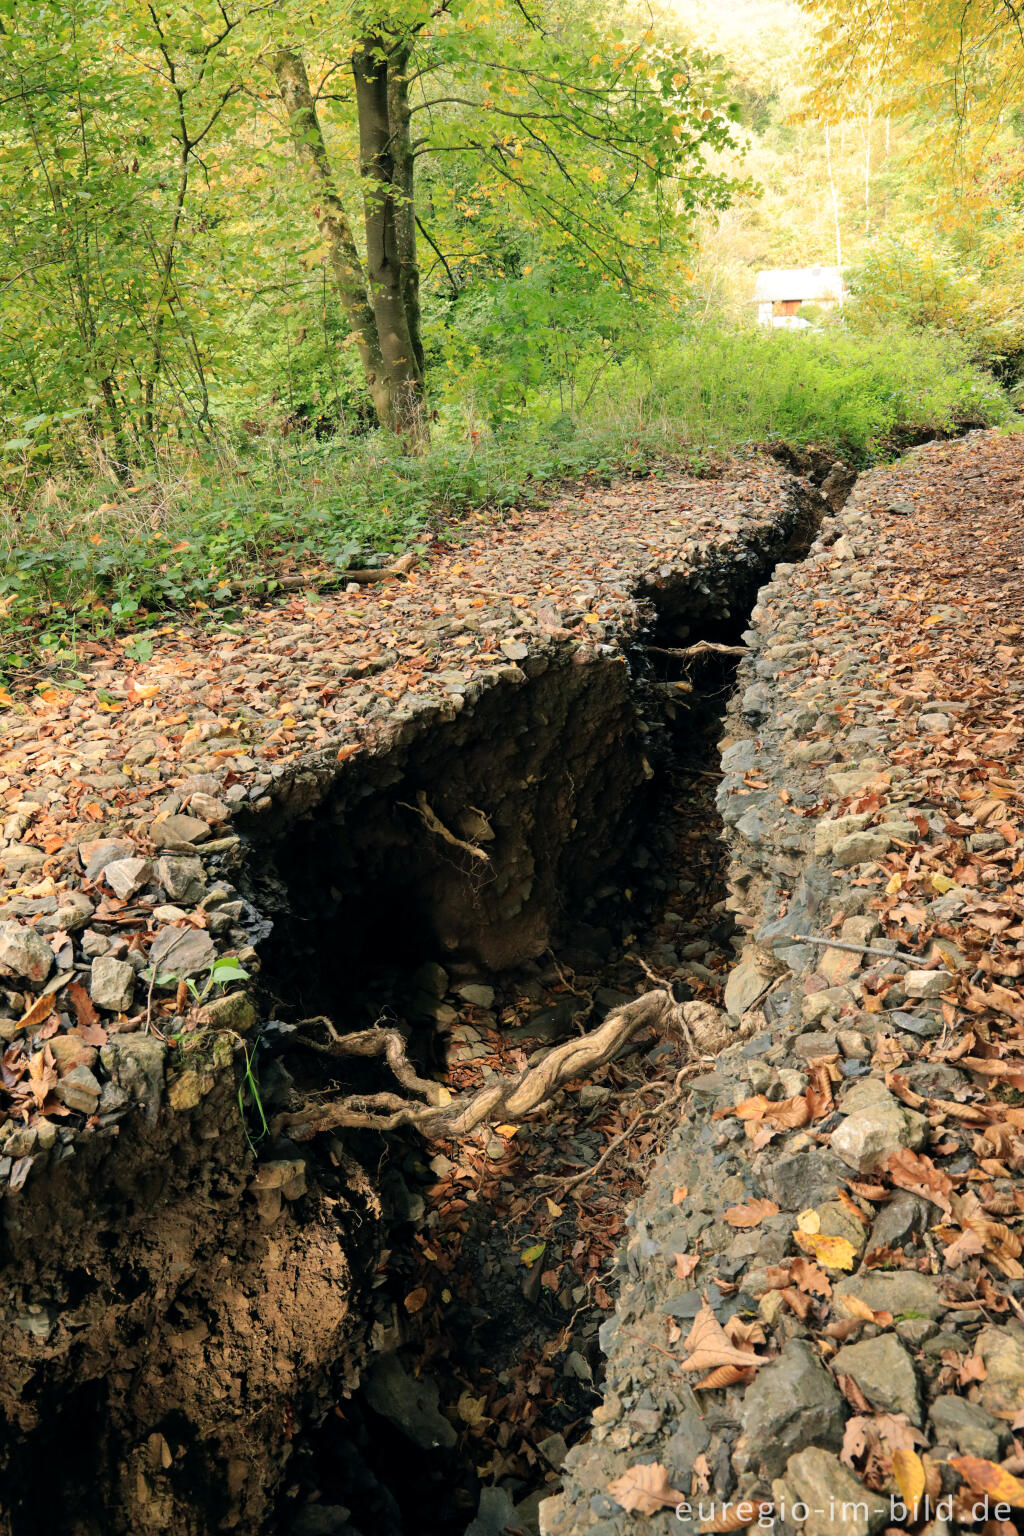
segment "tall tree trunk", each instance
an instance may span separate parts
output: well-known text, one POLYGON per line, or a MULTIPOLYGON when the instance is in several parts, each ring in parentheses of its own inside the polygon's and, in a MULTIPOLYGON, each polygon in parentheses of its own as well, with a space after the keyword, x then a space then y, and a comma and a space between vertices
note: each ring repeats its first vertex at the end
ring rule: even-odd
POLYGON ((317 226, 327 248, 333 277, 363 366, 369 392, 380 424, 394 430, 405 430, 397 407, 391 373, 383 355, 375 310, 368 301, 359 255, 341 202, 334 190, 325 142, 302 58, 291 49, 277 50, 272 63, 299 156, 308 166, 317 198, 313 211, 317 226))
MULTIPOLYGON (((830 126, 827 122, 824 129, 827 167, 831 198, 834 225, 836 260, 836 265, 841 271, 842 265, 842 249, 839 210, 838 195, 833 169, 831 149, 831 131, 830 126)), ((840 287, 840 305, 842 302, 842 291, 840 287)))
POLYGON ((415 208, 415 159, 412 146, 410 109, 408 91, 408 68, 410 53, 408 46, 400 46, 390 56, 388 75, 388 111, 395 168, 395 183, 398 193, 395 199, 396 240, 399 261, 401 290, 416 364, 421 380, 425 373, 423 353, 415 208))
POLYGON ((422 372, 418 363, 404 297, 396 205, 403 200, 398 186, 389 109, 388 50, 380 38, 370 36, 363 41, 352 57, 360 138, 360 169, 363 184, 367 274, 370 299, 376 319, 380 349, 390 388, 397 428, 414 444, 422 441, 425 429, 422 401, 422 372))

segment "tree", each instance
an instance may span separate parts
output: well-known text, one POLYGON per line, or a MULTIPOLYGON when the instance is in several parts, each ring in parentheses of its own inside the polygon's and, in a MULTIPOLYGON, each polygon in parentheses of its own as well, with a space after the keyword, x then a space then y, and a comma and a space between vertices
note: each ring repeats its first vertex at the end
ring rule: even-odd
POLYGON ((798 0, 821 24, 816 55, 817 82, 812 100, 826 114, 841 105, 857 82, 871 81, 877 105, 887 112, 911 114, 927 111, 937 117, 951 116, 961 148, 970 129, 994 125, 1006 108, 1019 103, 1024 71, 1024 14, 1013 0, 798 0))
POLYGON ((488 15, 462 0, 418 16, 414 0, 399 13, 356 15, 364 30, 353 36, 349 58, 351 90, 337 89, 337 59, 324 61, 319 89, 312 91, 300 46, 275 49, 271 58, 293 137, 315 193, 314 212, 380 422, 412 440, 421 440, 424 370, 417 229, 436 251, 457 293, 451 260, 424 223, 416 192, 416 167, 430 161, 435 186, 446 180, 438 162, 470 164, 474 208, 464 203, 465 220, 474 219, 472 238, 524 216, 550 245, 575 250, 579 263, 619 286, 642 288, 651 276, 651 248, 672 237, 700 206, 725 206, 734 185, 707 165, 706 152, 731 146, 732 117, 724 98, 724 77, 706 60, 643 31, 631 38, 575 6, 566 17, 555 4, 534 12, 496 0, 488 15), (317 104, 327 100, 352 112, 358 125, 365 271, 332 170, 317 104))

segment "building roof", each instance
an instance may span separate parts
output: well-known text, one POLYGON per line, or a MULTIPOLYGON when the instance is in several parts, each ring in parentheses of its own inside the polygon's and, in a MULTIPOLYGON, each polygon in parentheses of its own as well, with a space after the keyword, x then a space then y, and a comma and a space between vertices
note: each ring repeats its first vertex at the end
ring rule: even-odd
POLYGON ((835 301, 841 298, 844 290, 840 268, 816 265, 808 268, 788 269, 769 269, 758 271, 753 298, 755 302, 798 301, 802 302, 835 301))

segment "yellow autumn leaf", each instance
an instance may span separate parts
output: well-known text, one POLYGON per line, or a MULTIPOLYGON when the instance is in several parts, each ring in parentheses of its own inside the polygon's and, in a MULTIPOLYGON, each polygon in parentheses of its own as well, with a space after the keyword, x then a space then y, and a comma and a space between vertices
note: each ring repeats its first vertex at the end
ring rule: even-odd
POLYGON ((516 1135, 518 1127, 511 1124, 500 1124, 495 1128, 498 1135, 502 1136, 503 1138, 508 1139, 516 1135))
POLYGON ((917 1508, 926 1486, 926 1476, 922 1461, 914 1451, 903 1447, 893 1450, 893 1470, 902 1498, 913 1519, 916 1518, 917 1508))
POLYGON ((123 705, 119 703, 101 701, 96 704, 96 709, 101 712, 117 713, 123 709, 123 705))
POLYGON ((553 1217, 561 1216, 563 1208, 549 1197, 545 1197, 545 1201, 549 1214, 553 1217))
POLYGON ((804 1233, 798 1230, 793 1234, 799 1246, 826 1268, 848 1271, 852 1270, 856 1259, 856 1251, 851 1243, 843 1237, 804 1233))
POLYGON ((949 892, 955 886, 955 881, 947 876, 936 872, 931 875, 930 880, 930 884, 935 891, 941 894, 949 892))
POLYGON ((595 613, 592 612, 584 615, 584 622, 591 624, 598 624, 600 620, 599 616, 595 613))
POLYGON ((140 699, 149 700, 157 696, 160 692, 160 685, 156 684, 148 684, 144 685, 136 685, 134 689, 135 696, 140 699))
POLYGON ((885 887, 885 894, 890 895, 896 894, 902 887, 902 876, 897 873, 891 876, 885 887))

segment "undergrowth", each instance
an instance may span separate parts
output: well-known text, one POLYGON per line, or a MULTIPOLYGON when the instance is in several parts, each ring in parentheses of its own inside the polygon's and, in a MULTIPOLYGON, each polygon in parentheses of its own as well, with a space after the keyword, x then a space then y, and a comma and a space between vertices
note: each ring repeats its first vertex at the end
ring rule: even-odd
POLYGON ((232 616, 253 597, 272 597, 282 575, 298 571, 325 575, 393 555, 419 538, 458 537, 457 520, 473 508, 503 509, 533 499, 566 478, 642 471, 667 462, 700 472, 716 454, 774 438, 830 444, 837 454, 862 465, 922 431, 949 431, 964 421, 997 423, 1010 413, 998 387, 952 339, 890 330, 866 339, 835 329, 818 334, 703 331, 603 370, 593 388, 581 360, 583 409, 560 414, 557 396, 537 396, 514 418, 493 419, 483 378, 466 378, 462 398, 442 407, 429 450, 420 457, 406 456, 381 434, 316 438, 310 434, 226 435, 200 447, 166 446, 122 485, 97 448, 17 454, 2 466, 6 495, 0 514, 0 680, 73 666, 82 642, 130 631, 130 653, 145 660, 152 648, 146 632, 170 614, 232 616))

